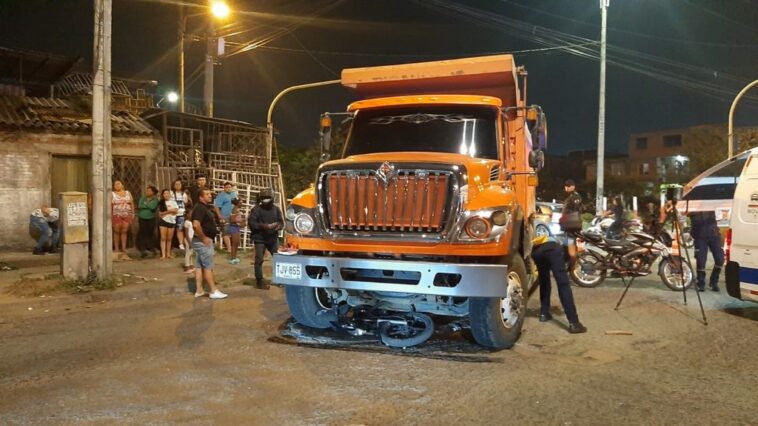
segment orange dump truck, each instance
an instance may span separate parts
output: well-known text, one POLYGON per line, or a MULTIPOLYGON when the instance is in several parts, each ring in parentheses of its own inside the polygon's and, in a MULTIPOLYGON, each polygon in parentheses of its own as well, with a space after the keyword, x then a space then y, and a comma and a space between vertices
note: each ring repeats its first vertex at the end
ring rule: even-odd
MULTIPOLYGON (((362 98, 348 106, 347 135, 341 158, 321 164, 314 185, 298 194, 286 211, 287 242, 298 251, 293 255, 275 254, 273 282, 285 286, 288 305, 295 321, 310 328, 328 328, 350 320, 358 312, 374 324, 383 342, 392 346, 412 346, 431 336, 435 324, 430 316, 457 317, 457 323, 468 326, 478 344, 494 348, 509 348, 518 339, 524 319, 532 268, 528 268, 533 228, 530 220, 535 204, 536 174, 542 163, 542 149, 546 143, 546 119, 540 107, 526 104, 526 71, 517 67, 511 54, 452 60, 342 70, 341 83, 362 98)), ((322 148, 331 128, 328 114, 322 117, 322 148)))

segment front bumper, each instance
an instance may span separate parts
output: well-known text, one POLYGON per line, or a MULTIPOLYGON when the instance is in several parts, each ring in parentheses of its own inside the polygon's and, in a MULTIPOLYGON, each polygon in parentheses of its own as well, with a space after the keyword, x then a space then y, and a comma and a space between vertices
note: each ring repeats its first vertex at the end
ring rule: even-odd
POLYGON ((284 285, 330 288, 353 290, 435 295, 440 296, 502 298, 507 296, 507 267, 503 265, 479 264, 457 264, 393 260, 359 259, 340 257, 327 257, 295 255, 291 256, 276 254, 273 257, 274 283, 284 285), (373 279, 363 276, 358 280, 350 278, 357 269, 371 276, 377 277, 390 276, 389 271, 401 273, 418 277, 407 283, 386 282, 383 278, 373 279), (460 274, 460 280, 455 286, 435 284, 436 274, 460 274), (318 270, 327 273, 316 274, 318 270))

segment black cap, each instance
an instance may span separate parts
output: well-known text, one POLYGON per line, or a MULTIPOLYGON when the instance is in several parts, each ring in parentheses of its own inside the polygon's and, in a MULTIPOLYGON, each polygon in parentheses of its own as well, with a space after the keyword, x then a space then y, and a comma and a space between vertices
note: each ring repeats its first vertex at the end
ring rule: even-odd
POLYGON ((575 186, 575 184, 574 180, 570 179, 566 179, 564 183, 564 186, 575 186))

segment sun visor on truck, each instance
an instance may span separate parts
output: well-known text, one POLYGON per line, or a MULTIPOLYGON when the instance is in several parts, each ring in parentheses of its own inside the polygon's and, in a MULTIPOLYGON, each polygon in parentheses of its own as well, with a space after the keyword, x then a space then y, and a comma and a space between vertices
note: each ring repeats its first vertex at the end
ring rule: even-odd
POLYGON ((362 99, 406 95, 452 94, 479 95, 501 98, 503 106, 514 106, 519 96, 515 62, 512 55, 495 55, 480 57, 407 64, 347 69, 342 70, 341 79, 343 86, 353 89, 362 99))

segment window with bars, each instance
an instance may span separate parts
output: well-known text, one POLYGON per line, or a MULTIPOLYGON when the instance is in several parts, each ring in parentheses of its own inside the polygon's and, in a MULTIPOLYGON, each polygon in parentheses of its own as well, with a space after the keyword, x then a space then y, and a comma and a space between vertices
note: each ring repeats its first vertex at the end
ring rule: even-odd
POLYGON ((125 188, 131 192, 133 196, 138 200, 145 185, 144 179, 143 168, 144 159, 140 157, 131 157, 113 156, 113 178, 121 180, 125 188))

